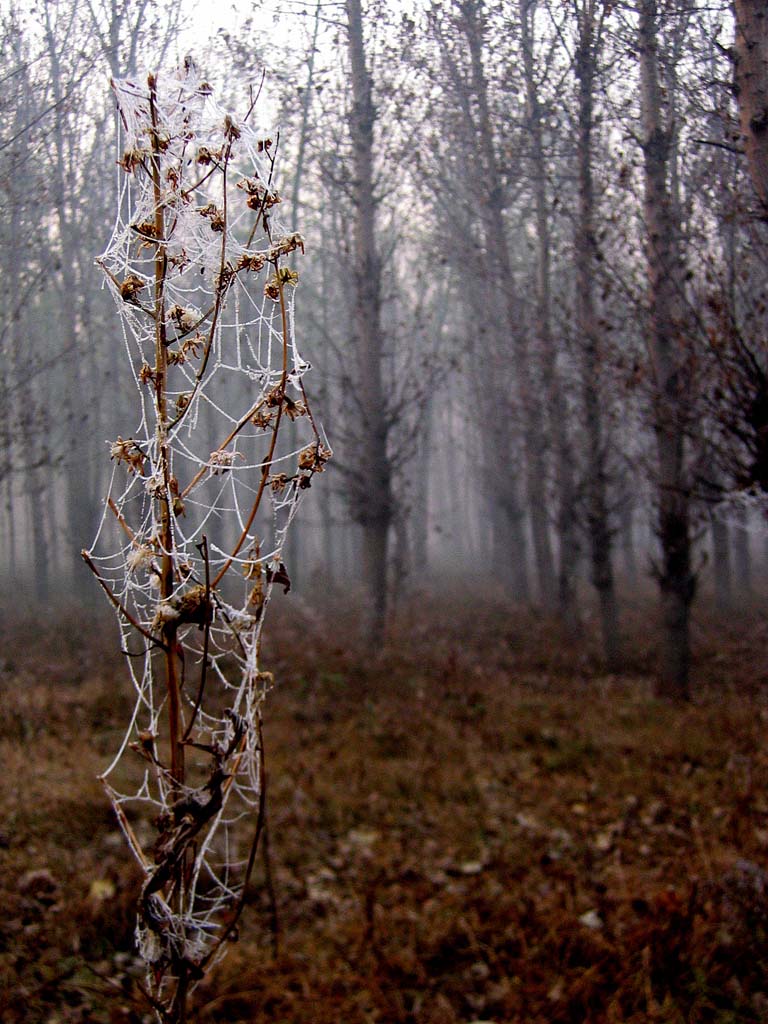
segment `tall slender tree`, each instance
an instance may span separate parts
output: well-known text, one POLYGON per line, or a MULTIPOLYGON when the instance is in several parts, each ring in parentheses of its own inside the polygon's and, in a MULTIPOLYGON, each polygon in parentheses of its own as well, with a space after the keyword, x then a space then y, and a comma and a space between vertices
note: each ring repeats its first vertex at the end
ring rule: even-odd
POLYGON ((352 310, 355 350, 355 379, 360 417, 360 453, 355 480, 354 517, 362 528, 364 576, 369 596, 368 632, 371 639, 380 637, 385 626, 387 607, 387 571, 389 532, 393 516, 392 473, 387 451, 390 425, 385 394, 384 361, 385 342, 381 318, 382 296, 382 267, 376 221, 374 130, 377 118, 365 41, 361 0, 346 0, 345 6, 351 88, 351 100, 348 113, 348 126, 352 149, 353 178, 351 188, 354 217, 352 270, 351 274, 352 310))
POLYGON ((616 671, 620 658, 619 623, 613 561, 613 535, 609 518, 608 495, 607 448, 604 425, 603 366, 604 342, 595 303, 595 288, 597 280, 596 210, 593 175, 594 90, 598 56, 602 42, 604 8, 592 0, 583 0, 576 4, 577 44, 574 66, 577 86, 577 148, 578 199, 574 251, 575 263, 576 315, 582 366, 582 389, 586 435, 586 515, 591 557, 592 580, 598 595, 604 656, 608 669, 616 671))
POLYGON ((546 440, 541 399, 534 369, 525 307, 518 289, 505 213, 509 198, 507 181, 502 173, 492 112, 491 90, 486 69, 488 38, 487 12, 481 0, 456 0, 443 15, 443 37, 457 36, 466 59, 466 70, 458 76, 454 66, 453 77, 458 80, 457 98, 471 127, 474 138, 473 174, 483 237, 484 256, 490 278, 497 292, 504 326, 506 363, 514 369, 514 379, 511 388, 514 415, 523 439, 523 474, 531 527, 533 555, 542 603, 551 610, 557 606, 557 588, 551 540, 545 452, 546 440))
POLYGON ((736 23, 735 42, 735 84, 742 131, 751 178, 764 217, 768 218, 768 10, 763 0, 732 0, 736 23))
POLYGON ((675 126, 664 118, 659 56, 659 8, 657 0, 640 0, 638 21, 645 191, 644 206, 648 276, 648 337, 653 378, 654 427, 657 447, 657 502, 661 562, 658 573, 662 618, 662 632, 657 690, 661 697, 688 699, 690 669, 689 615, 696 582, 691 566, 689 483, 686 476, 685 455, 690 403, 688 365, 689 331, 679 210, 671 191, 671 153, 675 126))
POLYGON ((520 0, 519 20, 521 33, 522 62, 526 97, 526 132, 529 142, 531 174, 535 216, 536 286, 535 318, 531 334, 537 343, 542 362, 543 402, 546 408, 546 425, 551 436, 558 504, 555 518, 559 540, 559 553, 557 575, 557 610, 567 629, 573 633, 578 620, 575 580, 579 551, 576 499, 577 495, 572 446, 569 440, 565 396, 557 361, 557 352, 552 323, 552 251, 551 200, 548 194, 548 169, 545 151, 544 122, 536 65, 535 16, 538 6, 537 0, 520 0))

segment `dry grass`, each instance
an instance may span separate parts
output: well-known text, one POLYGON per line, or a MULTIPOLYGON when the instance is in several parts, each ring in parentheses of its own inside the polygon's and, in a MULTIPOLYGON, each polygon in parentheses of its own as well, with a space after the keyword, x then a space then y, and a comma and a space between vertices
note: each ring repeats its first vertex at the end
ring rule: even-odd
MULTIPOLYGON (((567 648, 545 623, 490 605, 462 614, 448 605, 405 617, 388 650, 374 660, 343 640, 343 630, 294 616, 276 624, 267 660, 281 681, 267 708, 271 853, 279 926, 277 954, 266 888, 258 877, 238 944, 195 995, 199 1022, 275 1021, 284 1024, 423 1024, 610 1021, 727 1022, 768 1020, 768 873, 768 809, 761 634, 753 622, 716 645, 706 621, 699 623, 698 696, 692 706, 675 708, 652 701, 647 674, 653 641, 637 630, 627 677, 601 677, 590 645, 567 648), (280 655, 300 639, 302 664, 281 665, 280 655)), ((83 623, 57 626, 31 655, 17 626, 17 649, 4 645, 0 755, 6 772, 0 840, 0 978, 7 1022, 141 1021, 130 946, 137 878, 94 776, 103 767, 127 708, 124 678, 107 626, 102 648, 82 646, 83 623)))

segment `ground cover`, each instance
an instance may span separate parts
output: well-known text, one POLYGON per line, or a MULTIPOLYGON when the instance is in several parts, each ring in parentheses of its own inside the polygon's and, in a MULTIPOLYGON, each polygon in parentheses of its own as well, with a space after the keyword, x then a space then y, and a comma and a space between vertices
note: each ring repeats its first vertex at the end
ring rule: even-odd
MULTIPOLYGON (((496 605, 421 604, 403 615, 386 650, 372 655, 347 640, 341 617, 315 617, 285 602, 264 653, 279 682, 265 708, 269 784, 268 857, 262 857, 237 944, 194 997, 199 1022, 284 1022, 288 1024, 425 1024, 612 1021, 727 1022, 768 1020, 768 773, 765 626, 748 615, 724 631, 703 618, 697 625, 694 703, 679 708, 654 701, 650 681, 653 638, 639 623, 633 630, 626 675, 601 675, 587 631, 577 640, 562 638, 543 620, 496 605)), ((0 1001, 3 1022, 135 1022, 145 1019, 131 939, 138 879, 95 776, 107 763, 131 705, 110 625, 94 629, 80 616, 51 624, 33 647, 23 625, 4 619, 0 730, 0 1001)))

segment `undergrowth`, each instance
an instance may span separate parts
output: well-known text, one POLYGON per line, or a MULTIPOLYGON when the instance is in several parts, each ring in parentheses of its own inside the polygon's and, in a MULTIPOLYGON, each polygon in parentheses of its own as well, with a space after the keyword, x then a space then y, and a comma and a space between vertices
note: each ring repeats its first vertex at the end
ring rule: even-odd
MULTIPOLYGON (((455 1022, 754 1022, 768 1020, 768 872, 768 761, 763 742, 766 718, 759 629, 748 622, 717 648, 700 622, 695 702, 679 708, 654 701, 643 661, 647 638, 639 629, 633 641, 631 673, 616 677, 603 675, 587 641, 580 650, 564 648, 548 624, 500 605, 478 605, 458 632, 455 607, 434 602, 394 626, 392 643, 374 658, 321 618, 305 616, 287 599, 263 656, 278 678, 265 739, 270 760, 268 859, 262 856, 249 896, 252 906, 228 958, 195 993, 192 1020, 228 1022, 451 1024, 455 1022)), ((51 624, 37 648, 26 647, 19 624, 3 625, 20 640, 3 648, 0 754, 7 778, 0 809, 0 973, 4 1022, 140 1022, 145 1016, 134 983, 143 974, 131 947, 139 879, 122 854, 120 836, 95 780, 126 711, 116 654, 70 642, 74 623, 51 624)))

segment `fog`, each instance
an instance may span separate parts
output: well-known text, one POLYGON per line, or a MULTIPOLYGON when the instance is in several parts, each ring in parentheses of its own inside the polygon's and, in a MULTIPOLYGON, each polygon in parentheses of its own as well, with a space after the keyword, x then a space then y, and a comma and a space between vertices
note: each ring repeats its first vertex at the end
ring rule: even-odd
MULTIPOLYGON (((752 80, 728 4, 481 2, 430 4, 286 3, 236 18, 224 31, 183 5, 58 2, 11 5, 3 14, 0 180, 1 399, 0 434, 0 572, 17 608, 99 602, 104 597, 80 556, 104 532, 105 500, 120 466, 109 456, 116 439, 138 436, 143 418, 121 310, 97 259, 107 250, 121 216, 129 223, 120 128, 109 77, 145 83, 147 73, 169 74, 188 51, 234 117, 256 98, 253 122, 270 135, 281 224, 304 239, 291 329, 318 433, 334 455, 308 483, 289 535, 275 534, 294 599, 319 608, 331 597, 349 601, 369 642, 378 643, 405 600, 411 608, 449 590, 470 602, 479 593, 540 611, 573 636, 588 621, 599 635, 606 667, 621 665, 625 608, 640 604, 659 624, 659 686, 673 696, 688 691, 690 612, 700 601, 726 615, 764 596, 758 584, 766 566, 767 415, 765 153, 751 128, 752 80)), ((235 420, 254 386, 261 319, 240 316, 248 294, 234 291, 222 316, 243 348, 240 376, 210 404, 235 420)), ((300 424, 291 423, 278 460, 301 450, 300 424)), ((192 537, 198 521, 191 506, 183 527, 192 537)), ((256 481, 234 465, 246 489, 256 481)), ((221 442, 211 423, 210 451, 221 442)), ((243 528, 236 516, 228 544, 243 528)))

